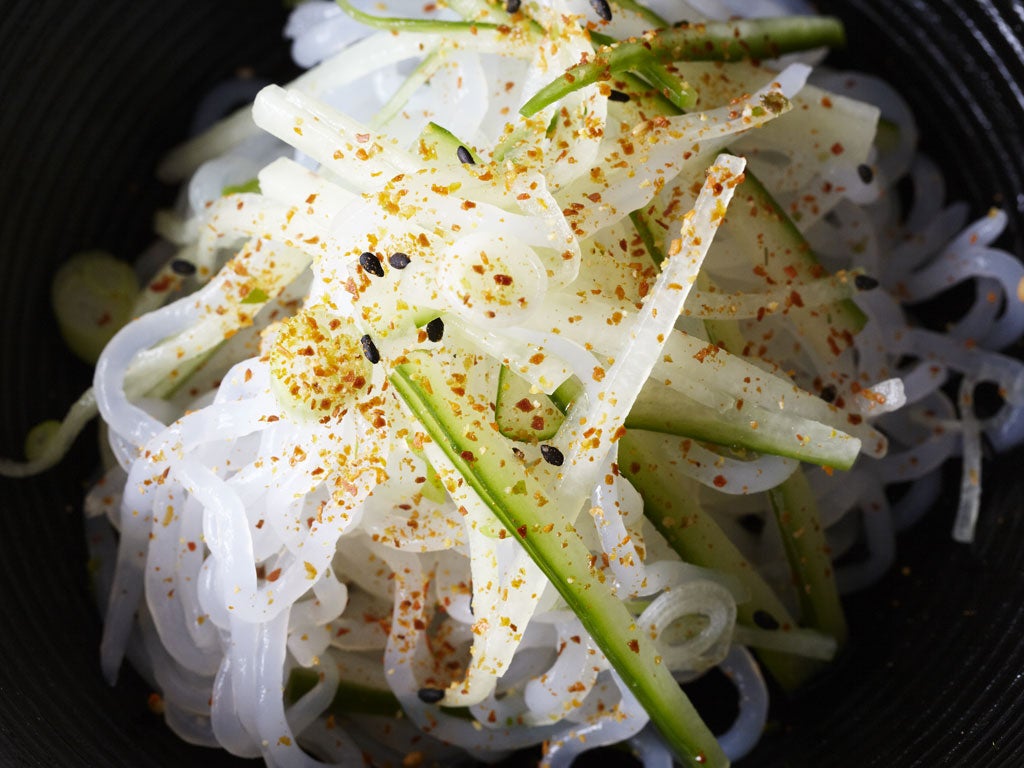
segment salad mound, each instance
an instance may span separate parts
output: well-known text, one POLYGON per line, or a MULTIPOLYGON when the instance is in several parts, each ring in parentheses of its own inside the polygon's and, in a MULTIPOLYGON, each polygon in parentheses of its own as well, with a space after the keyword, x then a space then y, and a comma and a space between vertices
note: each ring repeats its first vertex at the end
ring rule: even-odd
MULTIPOLYGON (((100 594, 108 595, 101 658, 111 681, 127 656, 161 691, 166 721, 186 739, 278 765, 447 763, 466 755, 490 762, 513 750, 542 745, 544 766, 567 766, 584 750, 625 742, 647 764, 726 766, 752 749, 767 719, 766 674, 791 691, 819 672, 847 639, 839 594, 863 586, 891 564, 894 527, 908 525, 935 499, 935 467, 958 453, 965 465, 955 537, 969 539, 979 512, 982 435, 1001 449, 1021 439, 1022 365, 996 352, 1024 331, 1020 264, 990 246, 1007 221, 998 211, 972 224, 917 206, 905 217, 892 185, 928 170, 914 155, 914 125, 882 83, 815 67, 826 46, 843 44, 842 25, 827 17, 706 18, 696 8, 573 0, 453 0, 443 7, 396 0, 384 13, 345 0, 299 4, 287 31, 308 71, 286 87, 268 86, 246 107, 170 153, 159 172, 185 185, 180 206, 157 219, 167 256, 141 291, 99 286, 134 317, 107 343, 65 314, 79 350, 100 352, 93 385, 63 421, 36 433, 31 462, 0 467, 21 474, 52 466, 88 417, 100 413, 110 445, 108 468, 85 502, 100 594), (970 278, 987 294, 944 335, 909 324, 899 306, 970 278), (707 728, 681 686, 719 666, 739 690, 740 715, 723 735, 707 728), (976 416, 971 398, 979 382, 994 383, 1002 398, 996 414, 976 416), (898 482, 909 489, 894 503, 885 489, 898 482)), ((63 296, 91 290, 79 262, 59 278, 63 296)), ((57 306, 64 314, 103 300, 91 294, 57 306)))

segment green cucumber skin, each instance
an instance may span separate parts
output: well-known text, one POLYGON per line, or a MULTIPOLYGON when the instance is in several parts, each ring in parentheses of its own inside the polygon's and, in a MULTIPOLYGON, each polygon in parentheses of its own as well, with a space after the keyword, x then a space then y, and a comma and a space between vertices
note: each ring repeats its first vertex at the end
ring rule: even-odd
POLYGON ((682 763, 697 766, 726 766, 729 761, 668 669, 661 665, 656 644, 638 626, 625 605, 616 596, 574 528, 512 454, 512 445, 487 424, 477 424, 473 439, 467 436, 465 419, 453 413, 450 400, 442 395, 447 384, 438 361, 418 356, 396 367, 389 379, 396 391, 462 476, 510 534, 514 535, 580 620, 616 670, 627 683, 682 763))
MULTIPOLYGON (((665 476, 667 472, 634 437, 628 433, 619 443, 619 469, 643 497, 645 516, 685 562, 729 574, 737 578, 749 594, 749 599, 737 605, 737 621, 748 626, 756 626, 754 614, 763 611, 775 618, 782 632, 798 626, 775 592, 762 578, 712 518, 702 509, 693 496, 668 485, 665 476)), ((821 670, 822 663, 775 651, 759 650, 756 655, 784 690, 793 691, 821 670)))

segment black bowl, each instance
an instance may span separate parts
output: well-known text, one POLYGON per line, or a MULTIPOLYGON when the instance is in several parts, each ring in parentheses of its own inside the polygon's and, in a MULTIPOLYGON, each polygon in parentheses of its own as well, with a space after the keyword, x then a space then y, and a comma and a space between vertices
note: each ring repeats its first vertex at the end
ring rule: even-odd
MULTIPOLYGON (((0 92, 5 97, 0 120, 0 290, 2 382, 0 452, 19 456, 24 435, 37 422, 60 414, 89 383, 89 370, 63 350, 48 305, 49 283, 56 265, 75 251, 98 247, 130 259, 148 243, 152 211, 172 195, 151 180, 159 154, 184 137, 197 97, 242 66, 277 80, 291 72, 280 31, 285 13, 281 0, 245 0, 78 3, 19 0, 8 5, 0 22, 0 92)), ((774 710, 770 732, 744 766, 1024 766, 1024 644, 1019 643, 1024 617, 1024 491, 1017 452, 986 465, 986 501, 976 543, 958 546, 949 537, 954 500, 901 537, 896 568, 881 584, 849 600, 852 646, 832 674, 774 710)), ((96 463, 95 432, 82 437, 66 463, 36 479, 0 482, 4 499, 0 525, 0 766, 159 766, 243 764, 228 755, 182 744, 147 707, 148 688, 129 670, 112 690, 101 678, 98 662, 99 618, 87 589, 80 498, 96 463)), ((950 193, 971 203, 976 213, 1000 204, 1011 216, 1002 245, 1024 256, 1024 69, 1024 16, 1015 2, 952 0, 820 2, 848 23, 850 46, 833 61, 881 74, 903 91, 918 117, 925 146, 948 173, 950 193)))

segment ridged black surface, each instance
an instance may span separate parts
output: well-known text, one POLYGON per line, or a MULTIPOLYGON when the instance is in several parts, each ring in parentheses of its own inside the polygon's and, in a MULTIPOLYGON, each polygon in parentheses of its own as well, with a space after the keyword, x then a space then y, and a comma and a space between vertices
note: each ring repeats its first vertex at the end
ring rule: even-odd
MULTIPOLYGON (((161 153, 185 136, 197 97, 244 65, 267 77, 286 70, 287 51, 280 38, 285 11, 280 0, 245 0, 73 3, 54 0, 4 3, 0 17, 0 322, 0 453, 19 456, 25 431, 42 419, 59 416, 88 384, 89 370, 62 350, 49 308, 49 287, 56 264, 78 250, 101 247, 129 260, 151 241, 152 211, 172 193, 153 182, 153 170, 161 153)), ((69 461, 43 477, 28 481, 0 480, 0 766, 99 766, 150 767, 231 763, 223 755, 181 743, 146 707, 148 690, 128 671, 114 690, 105 685, 98 668, 99 619, 86 589, 84 539, 78 510, 85 481, 96 464, 95 432, 81 440, 69 461)))
MULTIPOLYGON (((152 209, 170 193, 150 181, 157 156, 184 135, 197 96, 242 65, 270 77, 287 69, 279 32, 284 13, 278 0, 245 0, 80 3, 6 2, 0 21, 0 320, 0 452, 15 455, 29 426, 63 411, 88 382, 88 370, 61 350, 48 307, 48 286, 55 265, 78 249, 101 246, 129 259, 148 242, 152 209)), ((850 651, 831 676, 778 711, 773 731, 745 766, 986 766, 1011 768, 1024 765, 1024 520, 1024 492, 1019 453, 986 468, 992 482, 976 544, 965 548, 950 541, 951 504, 901 538, 896 570, 876 588, 850 601, 853 640, 850 651)), ((32 481, 0 480, 0 766, 134 766, 229 765, 242 762, 180 743, 145 706, 148 690, 131 674, 110 690, 98 672, 99 622, 85 588, 84 551, 78 505, 96 456, 87 436, 61 468, 32 481)), ((969 200, 977 213, 996 203, 1012 213, 1006 246, 1024 255, 1024 12, 1017 3, 905 0, 897 2, 821 2, 848 22, 850 45, 835 61, 882 74, 902 89, 918 116, 924 143, 949 174, 951 194, 969 200)))

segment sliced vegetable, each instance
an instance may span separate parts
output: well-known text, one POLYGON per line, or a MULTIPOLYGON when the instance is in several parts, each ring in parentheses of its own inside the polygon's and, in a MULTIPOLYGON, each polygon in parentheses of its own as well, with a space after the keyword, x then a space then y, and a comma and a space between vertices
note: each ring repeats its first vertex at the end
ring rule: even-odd
MULTIPOLYGON (((641 494, 644 500, 644 514, 684 561, 726 573, 738 579, 750 597, 737 605, 737 620, 747 626, 768 626, 785 633, 795 630, 798 625, 778 596, 714 521, 700 506, 691 483, 660 456, 656 443, 651 441, 641 432, 628 432, 619 444, 619 467, 623 474, 641 494), (680 490, 691 487, 691 493, 680 490)), ((772 651, 760 651, 759 657, 780 685, 787 690, 794 690, 818 669, 817 665, 800 658, 772 651)))
POLYGON ((792 51, 818 47, 843 45, 845 39, 841 21, 830 17, 807 16, 689 24, 677 27, 646 32, 641 39, 633 39, 600 48, 592 58, 571 68, 540 90, 524 104, 520 111, 523 116, 529 117, 569 94, 593 83, 610 79, 613 74, 641 68, 652 63, 665 63, 684 59, 726 61, 748 58, 771 58, 792 51))
POLYGON ((495 420, 502 435, 513 440, 531 443, 548 439, 555 435, 564 420, 564 414, 544 392, 536 392, 526 380, 511 371, 507 366, 503 365, 500 371, 496 398, 495 420))
POLYGON ((139 289, 133 268, 105 251, 88 251, 75 255, 61 266, 54 278, 51 289, 51 302, 62 336, 74 354, 86 362, 94 364, 103 348, 120 328, 131 319, 132 306, 139 289))
POLYGON ((652 719, 679 758, 695 765, 724 766, 728 762, 714 737, 666 667, 658 663, 658 649, 649 636, 638 628, 631 614, 593 564, 591 554, 561 510, 533 477, 524 472, 509 443, 495 432, 471 431, 469 436, 459 405, 460 397, 452 389, 440 361, 417 353, 407 363, 397 366, 389 379, 401 397, 456 469, 507 530, 515 536, 566 601, 652 719), (516 486, 521 492, 510 492, 516 486))

